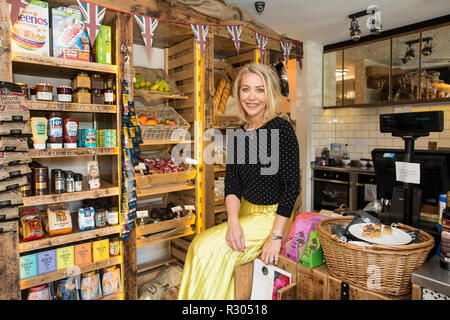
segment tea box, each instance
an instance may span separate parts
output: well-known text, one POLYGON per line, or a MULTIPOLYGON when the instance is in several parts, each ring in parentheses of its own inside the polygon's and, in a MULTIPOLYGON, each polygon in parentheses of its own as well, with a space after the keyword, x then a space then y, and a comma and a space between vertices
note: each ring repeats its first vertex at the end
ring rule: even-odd
POLYGON ((45 274, 47 273, 56 271, 56 250, 46 250, 48 251, 39 252, 37 253, 38 269, 38 275, 45 274))
POLYGON ((109 259, 109 239, 106 239, 102 240, 94 241, 92 244, 93 258, 93 262, 96 262, 104 260, 109 259))
POLYGON ((67 268, 74 266, 74 246, 72 245, 73 246, 68 246, 56 249, 57 269, 58 270, 64 269, 67 268))
POLYGON ((32 254, 28 255, 22 256, 20 258, 20 279, 24 279, 37 276, 38 272, 37 254, 32 254))
POLYGON ((92 247, 90 242, 86 243, 84 243, 75 245, 74 249, 75 253, 75 265, 79 266, 81 265, 88 264, 92 262, 92 247))

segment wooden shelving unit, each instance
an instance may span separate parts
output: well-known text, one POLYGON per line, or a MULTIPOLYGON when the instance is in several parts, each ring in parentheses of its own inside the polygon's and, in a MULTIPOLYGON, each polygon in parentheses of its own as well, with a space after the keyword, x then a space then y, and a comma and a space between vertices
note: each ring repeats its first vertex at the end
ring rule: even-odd
POLYGON ((57 149, 30 149, 29 152, 31 158, 36 159, 57 158, 66 157, 95 156, 118 155, 119 151, 118 147, 93 147, 91 148, 79 148, 69 149, 65 148, 57 149))
POLYGON ((95 104, 88 104, 76 103, 49 101, 40 101, 26 100, 26 105, 29 110, 34 111, 50 111, 82 113, 109 113, 116 114, 117 110, 117 105, 95 104))

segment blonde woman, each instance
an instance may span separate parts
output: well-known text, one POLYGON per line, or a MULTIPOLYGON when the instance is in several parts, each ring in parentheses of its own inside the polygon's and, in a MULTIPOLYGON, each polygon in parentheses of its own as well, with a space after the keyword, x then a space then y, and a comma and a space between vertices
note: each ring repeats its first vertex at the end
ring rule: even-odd
POLYGON ((239 115, 245 124, 238 130, 227 130, 227 157, 225 187, 225 201, 228 219, 226 223, 208 229, 195 237, 188 250, 180 286, 179 299, 206 300, 223 300, 234 299, 234 268, 249 262, 259 257, 267 264, 277 264, 282 242, 282 234, 289 220, 296 200, 299 194, 299 149, 295 131, 289 122, 277 116, 280 93, 278 78, 274 71, 265 65, 250 64, 243 67, 237 76, 233 88, 233 93, 238 105, 239 115))

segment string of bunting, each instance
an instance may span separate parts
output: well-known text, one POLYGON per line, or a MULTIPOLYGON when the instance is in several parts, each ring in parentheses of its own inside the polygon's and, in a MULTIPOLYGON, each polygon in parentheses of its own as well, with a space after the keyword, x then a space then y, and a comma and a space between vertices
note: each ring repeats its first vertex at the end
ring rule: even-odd
MULTIPOLYGON (((280 42, 281 47, 285 61, 287 62, 291 49, 293 43, 303 43, 300 41, 279 39, 265 35, 257 31, 245 24, 237 24, 233 25, 223 24, 197 24, 189 22, 172 20, 168 19, 149 17, 95 4, 89 1, 76 0, 83 16, 91 45, 95 43, 96 38, 107 9, 132 15, 134 16, 139 27, 148 53, 150 54, 156 29, 160 20, 175 23, 190 25, 194 34, 201 56, 203 56, 206 44, 206 36, 210 26, 226 27, 229 34, 235 46, 238 56, 240 48, 240 40, 242 32, 242 27, 244 26, 256 34, 257 43, 261 58, 263 57, 265 48, 269 39, 280 42)), ((11 22, 13 25, 30 0, 6 0, 11 18, 11 22)))

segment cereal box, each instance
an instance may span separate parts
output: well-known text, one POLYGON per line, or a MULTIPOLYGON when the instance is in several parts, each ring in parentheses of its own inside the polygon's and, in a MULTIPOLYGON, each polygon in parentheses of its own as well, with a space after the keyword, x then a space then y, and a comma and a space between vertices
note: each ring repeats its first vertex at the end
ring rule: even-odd
POLYGON ((28 4, 20 15, 12 28, 11 39, 12 51, 30 53, 49 56, 49 22, 48 3, 46 2, 35 0, 30 0, 28 4))
POLYGON ((90 47, 88 34, 85 29, 85 25, 81 13, 78 9, 65 7, 60 7, 52 9, 53 44, 53 56, 68 59, 77 60, 90 61, 90 47))

